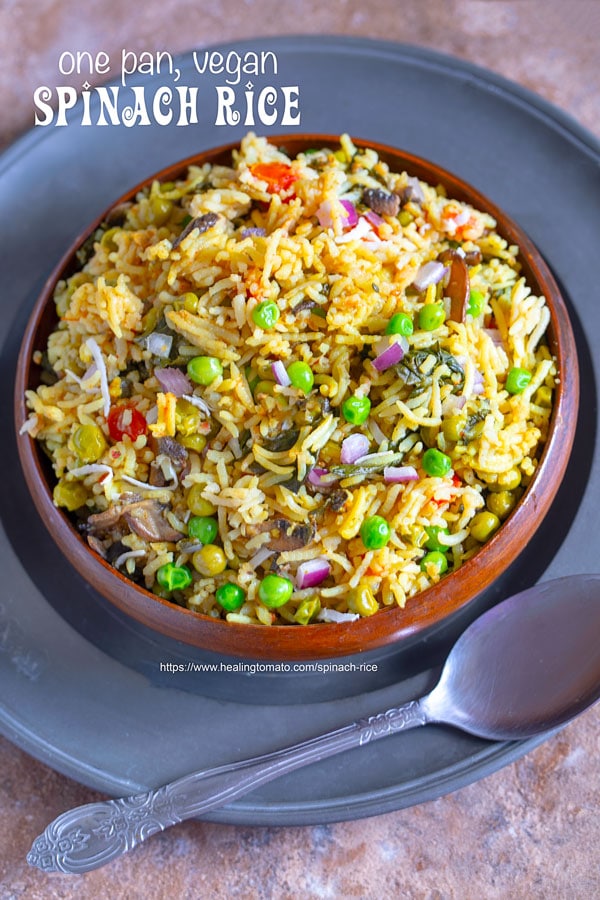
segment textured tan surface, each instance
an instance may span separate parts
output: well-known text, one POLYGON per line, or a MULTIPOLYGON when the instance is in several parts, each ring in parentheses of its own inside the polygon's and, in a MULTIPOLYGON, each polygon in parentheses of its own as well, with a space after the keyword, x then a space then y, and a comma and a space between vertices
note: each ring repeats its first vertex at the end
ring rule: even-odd
MULTIPOLYGON (((358 822, 302 828, 249 828, 190 823, 177 827, 104 870, 81 877, 45 876, 28 868, 24 858, 32 839, 61 811, 100 796, 58 775, 0 738, 0 898, 221 898, 404 898, 428 900, 496 898, 594 898, 600 896, 598 853, 600 842, 598 757, 600 753, 600 708, 588 713, 526 758, 479 783, 420 807, 358 822)), ((0 6, 0 147, 32 124, 31 91, 37 84, 60 84, 55 61, 62 50, 166 49, 176 52, 219 41, 259 35, 307 32, 353 34, 422 44, 483 64, 539 92, 600 135, 600 2, 593 0, 485 0, 350 0, 346 2, 235 0, 198 4, 197 0, 151 0, 126 7, 115 0, 90 0, 84 5, 58 0, 5 0, 0 6)))

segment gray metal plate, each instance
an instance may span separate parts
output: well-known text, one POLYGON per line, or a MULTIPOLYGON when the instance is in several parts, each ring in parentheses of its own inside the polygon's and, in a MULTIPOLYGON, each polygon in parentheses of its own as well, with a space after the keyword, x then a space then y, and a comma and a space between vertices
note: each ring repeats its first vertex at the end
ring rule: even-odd
MULTIPOLYGON (((345 660, 356 664, 377 661, 378 672, 267 674, 160 672, 160 663, 221 662, 220 658, 159 637, 116 611, 86 585, 62 558, 37 517, 20 472, 14 438, 5 433, 2 449, 4 479, 0 498, 2 581, 0 592, 0 731, 20 746, 70 777, 111 794, 127 794, 156 786, 192 770, 265 752, 417 696, 433 684, 440 662, 455 636, 484 608, 540 579, 596 570, 600 547, 595 506, 600 478, 596 449, 598 377, 586 338, 600 333, 600 306, 597 302, 597 238, 600 231, 600 146, 594 137, 545 101, 492 73, 424 49, 358 39, 301 37, 240 42, 221 49, 275 51, 279 62, 278 75, 254 78, 255 85, 300 85, 301 131, 343 132, 397 146, 425 157, 463 177, 505 209, 532 237, 561 283, 575 326, 582 377, 581 413, 573 456, 558 497, 540 530, 506 574, 459 617, 411 644, 345 660)), ((197 75, 188 56, 179 59, 183 83, 200 86, 201 123, 188 127, 47 127, 30 131, 0 158, 0 201, 4 225, 0 332, 3 422, 12 420, 11 388, 19 343, 29 312, 46 277, 73 238, 123 190, 170 162, 243 136, 245 126, 215 127, 215 85, 224 83, 223 76, 197 75)), ((476 780, 525 753, 538 742, 488 743, 448 729, 431 727, 388 739, 358 750, 278 780, 208 818, 222 822, 286 824, 322 822, 372 815, 422 802, 476 780)), ((143 80, 150 92, 162 82, 156 78, 143 80)))

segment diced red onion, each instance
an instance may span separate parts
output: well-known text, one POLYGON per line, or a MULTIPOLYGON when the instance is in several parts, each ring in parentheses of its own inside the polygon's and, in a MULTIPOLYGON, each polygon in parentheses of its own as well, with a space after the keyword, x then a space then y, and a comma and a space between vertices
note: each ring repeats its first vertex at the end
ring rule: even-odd
POLYGON ((344 234, 336 238, 336 243, 347 243, 353 240, 356 240, 364 238, 368 236, 375 242, 380 242, 380 240, 365 217, 361 216, 356 226, 344 232, 344 234))
POLYGON ((331 571, 330 563, 324 557, 318 557, 301 563, 298 567, 296 575, 296 587, 301 590, 302 589, 314 587, 318 585, 328 577, 331 571))
POLYGON ((464 209, 456 216, 452 218, 456 226, 461 226, 465 224, 470 220, 471 214, 468 209, 464 209))
POLYGON ((459 395, 451 394, 442 401, 442 415, 449 415, 463 408, 466 402, 466 397, 463 395, 459 395))
POLYGON ((178 397, 191 393, 193 389, 192 383, 186 374, 179 369, 174 367, 167 367, 163 368, 155 368, 154 374, 163 391, 171 393, 178 397))
POLYGON ((423 291, 431 285, 436 284, 444 277, 448 270, 440 261, 430 261, 421 266, 413 282, 413 286, 419 291, 423 291))
POLYGON ((503 342, 502 338, 501 333, 498 328, 484 328, 483 330, 488 336, 496 346, 502 346, 503 342))
POLYGON ((377 371, 382 372, 401 361, 404 355, 404 349, 402 344, 399 340, 394 340, 389 344, 387 348, 377 355, 373 362, 373 366, 377 371))
POLYGON ((475 370, 473 382, 473 393, 480 394, 484 392, 484 379, 482 374, 479 370, 475 370))
POLYGON ((313 467, 308 473, 307 478, 308 482, 314 487, 321 488, 328 488, 338 480, 335 476, 331 474, 328 470, 320 467, 313 467))
POLYGON ((364 218, 369 221, 370 224, 377 228, 386 223, 385 222, 384 219, 372 210, 368 210, 364 215, 364 218))
POLYGON ((341 200, 340 203, 344 208, 346 212, 346 222, 344 223, 344 227, 353 227, 357 224, 358 220, 358 215, 354 205, 351 201, 347 200, 341 200))
POLYGON ((343 440, 341 447, 341 453, 340 457, 343 464, 353 464, 357 459, 366 454, 369 448, 369 441, 365 434, 356 433, 351 435, 343 440))
POLYGON ((284 364, 280 359, 271 364, 272 373, 275 380, 278 385, 286 387, 292 383, 284 364))
MULTIPOLYGON (((329 228, 333 226, 332 209, 332 203, 335 201, 325 200, 319 207, 315 213, 322 228, 329 228)), ((344 211, 341 217, 343 227, 353 227, 358 222, 358 217, 354 205, 349 201, 340 201, 344 211)))
POLYGON ((248 227, 241 230, 241 238, 246 238, 251 236, 262 237, 266 236, 266 230, 261 227, 248 227))
POLYGON ((405 483, 418 480, 418 474, 416 469, 412 466, 404 466, 398 467, 390 466, 384 468, 383 473, 384 480, 389 483, 405 483))
POLYGON ((276 551, 268 549, 266 546, 260 548, 248 562, 248 564, 252 569, 256 569, 264 562, 272 556, 276 551))
POLYGON ((153 355, 160 358, 168 358, 171 351, 173 340, 173 336, 157 332, 153 332, 143 339, 143 346, 153 355))

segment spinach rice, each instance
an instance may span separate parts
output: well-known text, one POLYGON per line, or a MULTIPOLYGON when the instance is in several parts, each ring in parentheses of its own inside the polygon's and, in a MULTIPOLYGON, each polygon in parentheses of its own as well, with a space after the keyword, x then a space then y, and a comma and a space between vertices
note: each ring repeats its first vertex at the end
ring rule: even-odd
POLYGON ((251 133, 233 156, 233 166, 191 166, 182 181, 153 184, 125 207, 115 210, 80 251, 81 269, 57 285, 54 297, 60 322, 36 360, 43 368, 42 385, 26 394, 30 414, 22 430, 43 443, 56 471, 55 503, 68 511, 95 551, 135 582, 191 610, 241 623, 296 624, 352 620, 407 601, 470 558, 509 515, 534 472, 547 433, 557 370, 544 338, 550 316, 544 297, 535 297, 519 273, 518 252, 496 233, 494 219, 404 172, 391 172, 372 149, 357 149, 345 134, 337 148, 314 148, 294 158, 251 133))

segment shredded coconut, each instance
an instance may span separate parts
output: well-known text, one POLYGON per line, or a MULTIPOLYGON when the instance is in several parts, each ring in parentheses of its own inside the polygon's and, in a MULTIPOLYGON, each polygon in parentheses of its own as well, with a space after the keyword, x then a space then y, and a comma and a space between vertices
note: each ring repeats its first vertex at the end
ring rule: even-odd
POLYGON ((208 416, 212 416, 212 411, 206 402, 200 398, 193 395, 184 394, 183 396, 187 401, 191 403, 206 414, 208 416))
POLYGON ((138 487, 144 490, 155 491, 172 491, 177 485, 165 486, 158 486, 145 483, 127 475, 121 475, 120 478, 128 483, 138 487))
POLYGON ((24 422, 19 431, 19 435, 29 433, 37 427, 38 423, 38 418, 35 414, 28 419, 24 422))
POLYGON ((111 404, 106 366, 100 349, 95 339, 90 337, 86 342, 86 345, 90 351, 100 374, 100 383, 102 395, 104 402, 104 406, 103 411, 105 418, 108 416, 111 404))
POLYGON ((96 473, 105 475, 108 479, 107 483, 111 482, 114 476, 114 472, 110 466, 102 464, 88 464, 72 470, 68 474, 76 478, 85 476, 96 473))
POLYGON ((113 565, 117 568, 129 559, 134 558, 138 558, 146 555, 146 551, 142 549, 126 551, 116 558, 113 565))
POLYGON ((358 614, 340 612, 334 609, 324 608, 319 613, 316 618, 320 621, 326 622, 337 623, 350 622, 355 621, 360 618, 358 614))

